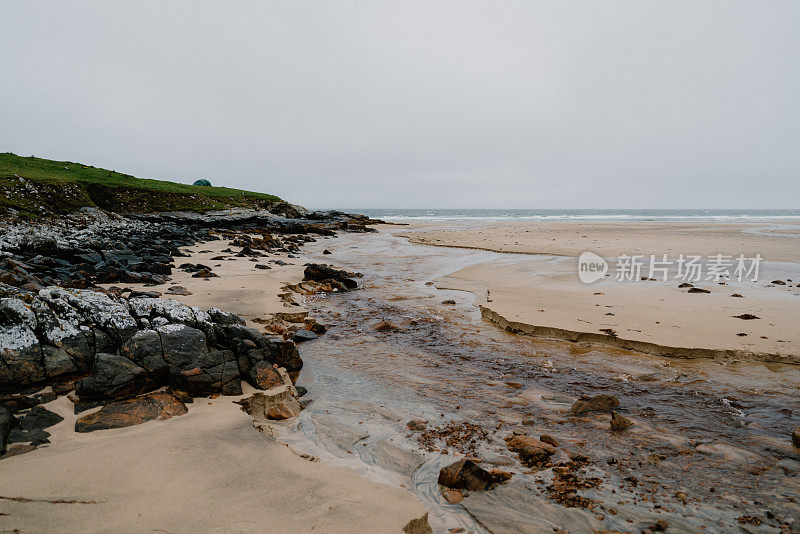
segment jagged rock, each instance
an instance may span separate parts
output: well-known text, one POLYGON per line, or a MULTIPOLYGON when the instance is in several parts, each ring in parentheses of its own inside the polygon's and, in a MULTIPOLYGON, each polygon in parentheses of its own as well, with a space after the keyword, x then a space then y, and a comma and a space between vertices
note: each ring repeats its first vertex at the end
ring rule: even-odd
POLYGON ((323 264, 309 264, 304 271, 304 279, 319 282, 338 282, 337 286, 343 286, 342 289, 353 289, 357 287, 357 282, 351 278, 353 275, 347 271, 335 269, 323 264))
POLYGON ((193 293, 184 287, 176 285, 168 288, 165 293, 169 295, 181 295, 183 296, 192 295, 193 293))
POLYGON ((82 433, 105 429, 119 428, 137 425, 153 419, 164 420, 187 413, 187 407, 168 392, 154 392, 127 400, 109 403, 98 411, 80 418, 75 422, 75 431, 82 433))
POLYGON ((63 417, 40 406, 33 406, 30 411, 19 418, 17 427, 13 428, 9 436, 9 442, 29 442, 35 445, 39 445, 43 443, 49 443, 50 434, 44 430, 64 420, 63 417))
POLYGON ((64 349, 48 346, 42 347, 45 371, 48 377, 55 377, 67 374, 75 373, 79 370, 68 354, 64 349))
POLYGON ((308 312, 280 312, 274 314, 274 317, 279 320, 284 321, 291 323, 302 323, 307 319, 308 312))
POLYGON ((164 358, 163 348, 160 335, 157 331, 150 329, 146 329, 138 332, 121 347, 120 354, 146 370, 153 376, 155 380, 164 380, 169 374, 169 366, 167 362, 164 358))
POLYGON ((318 338, 317 334, 314 333, 309 330, 303 329, 299 329, 301 330, 296 331, 292 337, 292 338, 296 343, 313 340, 318 338))
POLYGON ((92 375, 76 383, 76 393, 82 400, 123 398, 141 393, 156 387, 157 383, 147 371, 124 356, 112 354, 98 353, 95 358, 92 375))
POLYGON ((55 310, 64 309, 65 305, 74 309, 74 317, 78 317, 87 323, 100 328, 107 332, 121 344, 134 335, 138 329, 137 322, 131 315, 126 303, 113 300, 107 295, 99 292, 88 290, 49 287, 39 292, 39 297, 55 310))
POLYGON ((605 412, 612 412, 613 409, 619 407, 619 400, 614 396, 607 394, 599 394, 592 397, 586 395, 582 396, 572 405, 571 412, 575 415, 580 415, 594 411, 605 412))
POLYGON ((303 366, 303 363, 296 346, 292 341, 286 341, 280 338, 265 336, 258 334, 254 340, 259 350, 258 352, 252 350, 249 354, 251 363, 258 360, 263 360, 280 367, 284 367, 291 374, 299 373, 303 366))
POLYGON ((208 315, 213 322, 221 326, 234 325, 244 325, 245 323, 244 319, 235 314, 216 308, 210 308, 207 312, 208 315))
POLYGON ((240 395, 242 391, 238 364, 235 356, 231 350, 214 350, 199 354, 194 366, 186 367, 178 373, 172 376, 171 383, 176 386, 185 390, 192 395, 198 396, 219 393, 226 395, 240 395))
POLYGON ((441 469, 438 478, 438 484, 454 489, 465 489, 470 491, 491 489, 496 483, 490 473, 479 466, 471 460, 464 458, 441 469))
POLYGON ((247 398, 239 402, 242 406, 243 411, 249 414, 258 420, 270 419, 271 420, 282 420, 294 417, 300 414, 300 404, 296 397, 292 396, 287 386, 282 385, 263 392, 258 392, 247 398))
POLYGON ((247 374, 248 382, 256 388, 265 390, 274 387, 279 386, 284 384, 284 380, 275 368, 270 364, 263 360, 255 362, 250 368, 247 374))
POLYGON ((195 366, 198 357, 202 354, 208 352, 205 334, 200 330, 181 324, 168 324, 155 329, 160 336, 163 352, 163 356, 169 366, 171 376, 181 371, 195 366))
POLYGON ((9 410, 2 406, 0 406, 0 455, 5 454, 9 435, 12 427, 16 422, 14 417, 9 410))
POLYGON ((42 364, 42 353, 41 346, 33 330, 23 324, 13 326, 0 326, 0 359, 2 363, 0 367, 0 386, 20 387, 41 382, 45 377, 45 370, 42 364))

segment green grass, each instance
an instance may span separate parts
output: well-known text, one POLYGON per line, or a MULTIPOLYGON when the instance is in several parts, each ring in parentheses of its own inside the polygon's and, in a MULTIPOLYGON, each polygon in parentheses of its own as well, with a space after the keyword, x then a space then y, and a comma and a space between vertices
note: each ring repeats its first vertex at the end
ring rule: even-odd
POLYGON ((121 213, 171 211, 204 211, 234 207, 263 207, 268 204, 281 201, 278 196, 223 187, 205 187, 158 180, 137 178, 130 175, 79 163, 18 156, 11 153, 0 153, 0 210, 12 208, 24 215, 33 216, 68 213, 84 206, 92 206, 121 213))

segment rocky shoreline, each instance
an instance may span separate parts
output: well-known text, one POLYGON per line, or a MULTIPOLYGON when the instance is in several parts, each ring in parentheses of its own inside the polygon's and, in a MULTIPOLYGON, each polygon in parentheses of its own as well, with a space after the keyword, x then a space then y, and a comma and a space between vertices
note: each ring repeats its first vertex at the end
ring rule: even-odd
MULTIPOLYGON (((194 396, 242 395, 242 380, 267 393, 258 394, 269 418, 280 419, 296 415, 303 389, 293 385, 303 364, 295 343, 323 332, 324 327, 304 318, 299 325, 282 326, 279 317, 269 335, 247 326, 241 317, 217 308, 205 310, 187 305, 154 292, 124 288, 125 284, 161 285, 169 280, 184 247, 219 236, 231 239, 237 255, 257 258, 275 250, 290 255, 318 235, 333 236, 335 231, 367 232, 374 220, 338 212, 312 212, 281 202, 269 210, 234 210, 201 214, 175 213, 122 216, 97 210, 85 210, 62 218, 36 223, 20 220, 5 220, 0 241, 0 452, 3 458, 27 452, 50 441, 47 429, 63 418, 41 406, 65 394, 77 413, 103 406, 76 420, 75 432, 122 427, 183 414, 194 396), (98 284, 115 284, 104 289, 98 284)), ((308 265, 305 282, 319 290, 340 291, 357 285, 346 273, 320 265, 308 265)), ((194 269, 197 277, 214 277, 211 267, 183 264, 183 270, 194 269)), ((251 413, 256 402, 246 402, 244 408, 251 413)))

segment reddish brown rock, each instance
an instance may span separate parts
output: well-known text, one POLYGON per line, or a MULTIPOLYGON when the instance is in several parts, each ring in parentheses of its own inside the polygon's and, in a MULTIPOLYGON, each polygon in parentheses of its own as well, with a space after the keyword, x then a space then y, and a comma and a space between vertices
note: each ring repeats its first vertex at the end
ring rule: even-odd
POLYGON ((300 414, 301 409, 300 404, 297 398, 291 394, 289 389, 286 385, 282 385, 263 392, 258 392, 247 398, 239 401, 244 411, 252 416, 257 420, 282 420, 294 417, 300 414))
POLYGON ((464 458, 454 463, 442 468, 439 474, 438 483, 452 489, 465 489, 470 491, 491 489, 496 483, 491 474, 469 459, 464 458))
POLYGON ((18 443, 9 446, 4 454, 0 456, 0 459, 2 459, 30 452, 36 449, 36 445, 24 443, 18 443))
POLYGON ((373 326, 373 330, 381 332, 393 331, 400 330, 400 327, 388 321, 383 321, 373 326))
POLYGON ((248 377, 251 384, 257 388, 266 390, 278 386, 283 385, 283 379, 276 369, 270 364, 262 360, 257 362, 251 368, 248 373, 248 377))
POLYGON ((594 411, 605 412, 611 412, 620 405, 619 401, 615 396, 607 394, 599 394, 594 396, 581 396, 573 405, 571 410, 574 415, 580 415, 594 411))
POLYGON ((541 435, 540 437, 540 441, 547 444, 551 445, 554 447, 558 447, 559 445, 558 441, 556 439, 549 435, 541 435))
POLYGON ((119 428, 137 425, 155 419, 164 420, 187 413, 187 407, 168 392, 154 392, 127 400, 109 403, 98 411, 80 418, 75 422, 75 431, 82 433, 105 429, 119 428))
POLYGON ((427 422, 422 420, 411 420, 407 422, 407 426, 410 430, 415 431, 424 431, 427 427, 427 422))
POLYGON ((519 456, 521 461, 529 467, 540 466, 548 462, 550 456, 554 454, 556 450, 552 445, 528 436, 520 435, 513 435, 506 439, 509 450, 516 452, 519 456))
POLYGON ((617 432, 623 431, 632 426, 633 426, 633 422, 629 419, 621 415, 616 412, 612 412, 610 424, 610 430, 617 432))

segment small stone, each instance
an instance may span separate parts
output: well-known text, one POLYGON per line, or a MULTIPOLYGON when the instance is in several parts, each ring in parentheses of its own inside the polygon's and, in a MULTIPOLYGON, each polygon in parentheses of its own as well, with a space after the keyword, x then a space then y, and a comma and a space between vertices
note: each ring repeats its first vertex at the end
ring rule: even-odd
POLYGON ((443 497, 447 502, 451 504, 455 504, 463 500, 463 494, 459 490, 455 489, 447 489, 442 492, 443 497))
POLYGON ((793 431, 792 436, 792 441, 795 447, 800 448, 800 428, 798 428, 793 431))
POLYGON ((317 334, 314 333, 309 330, 305 329, 301 329, 294 333, 292 340, 298 343, 313 340, 318 338, 317 334))
POLYGON ((616 412, 612 412, 611 416, 610 427, 611 430, 617 432, 622 431, 632 426, 633 426, 633 422, 629 419, 621 415, 616 412))
POLYGON ((593 397, 582 395, 572 406, 571 410, 574 415, 580 415, 594 411, 607 412, 612 412, 614 408, 619 406, 619 400, 614 396, 607 394, 599 394, 593 397))
POLYGON ((413 431, 424 431, 427 427, 427 422, 423 420, 410 420, 407 424, 408 428, 413 431))
POLYGON ((693 287, 688 290, 688 293, 692 293, 699 294, 697 293, 704 294, 709 294, 710 290, 703 289, 701 288, 693 287))
POLYGON ((540 437, 540 441, 551 445, 554 447, 558 447, 559 445, 558 441, 551 436, 549 435, 541 435, 540 437))
POLYGON ((398 326, 388 321, 382 321, 374 326, 373 325, 373 330, 381 332, 395 331, 400 329, 398 326))
POLYGON ((449 299, 441 301, 441 304, 446 305, 454 305, 456 304, 455 300, 449 299))

